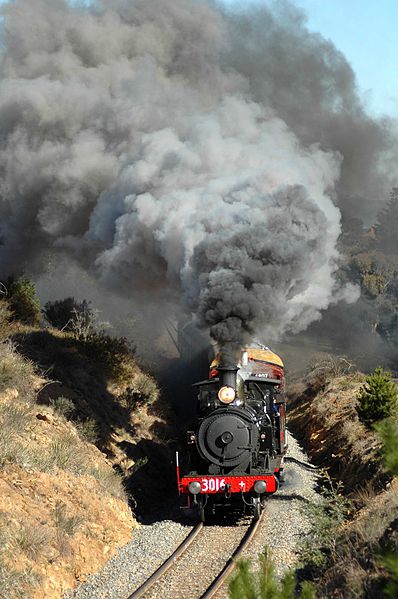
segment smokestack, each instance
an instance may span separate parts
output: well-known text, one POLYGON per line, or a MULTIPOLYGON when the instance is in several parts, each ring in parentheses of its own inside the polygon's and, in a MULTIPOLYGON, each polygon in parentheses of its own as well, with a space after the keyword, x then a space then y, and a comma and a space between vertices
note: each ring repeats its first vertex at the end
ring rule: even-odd
POLYGON ((237 376, 238 368, 231 366, 227 367, 223 366, 218 368, 220 381, 220 387, 227 386, 232 387, 236 392, 237 382, 237 376))

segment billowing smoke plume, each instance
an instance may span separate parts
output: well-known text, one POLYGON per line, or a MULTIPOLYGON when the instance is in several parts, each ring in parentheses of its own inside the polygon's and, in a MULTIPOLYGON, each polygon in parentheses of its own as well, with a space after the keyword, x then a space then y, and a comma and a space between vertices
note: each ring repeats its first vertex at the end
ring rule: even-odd
POLYGON ((301 13, 285 2, 232 17, 204 2, 189 0, 99 0, 87 8, 70 7, 64 0, 17 0, 4 8, 0 78, 0 273, 24 269, 39 271, 59 255, 78 262, 106 287, 130 297, 179 302, 193 312, 198 323, 209 328, 218 343, 239 343, 253 335, 276 339, 288 331, 301 331, 335 300, 356 298, 356 290, 339 287, 334 278, 339 257, 335 246, 340 233, 340 213, 336 205, 355 192, 373 198, 380 181, 379 156, 391 144, 385 129, 367 117, 357 98, 353 73, 341 54, 328 42, 306 30, 301 13))

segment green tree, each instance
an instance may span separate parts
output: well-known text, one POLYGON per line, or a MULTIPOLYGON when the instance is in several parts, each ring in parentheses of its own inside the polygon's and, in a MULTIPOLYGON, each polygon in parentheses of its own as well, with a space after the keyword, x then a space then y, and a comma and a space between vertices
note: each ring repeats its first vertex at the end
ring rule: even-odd
POLYGON ((18 320, 26 324, 35 326, 40 324, 41 317, 40 302, 37 296, 35 284, 26 278, 23 277, 18 279, 10 278, 7 280, 4 286, 6 290, 6 299, 13 316, 13 319, 18 320))
POLYGON ((61 300, 49 301, 44 305, 43 313, 48 321, 52 326, 61 330, 75 331, 77 323, 91 330, 95 327, 96 314, 91 305, 86 299, 80 302, 71 296, 61 300))
POLYGON ((229 584, 229 595, 230 599, 315 599, 315 592, 313 586, 307 582, 303 583, 300 590, 297 595, 296 590, 297 583, 295 572, 291 571, 285 574, 281 581, 278 581, 275 575, 274 568, 267 549, 264 552, 259 558, 259 569, 253 572, 250 560, 240 560, 237 565, 235 573, 229 584))
MULTIPOLYGON (((398 476, 398 421, 393 418, 389 418, 375 425, 375 428, 383 442, 382 452, 386 468, 394 476, 398 476)), ((392 599, 398 598, 398 555, 397 551, 391 551, 381 556, 381 563, 386 569, 389 575, 389 579, 385 589, 385 597, 392 599)))
POLYGON ((387 469, 392 475, 397 476, 398 474, 398 424, 395 418, 388 418, 375 425, 375 429, 383 441, 382 452, 384 463, 387 469))
POLYGON ((366 426, 370 427, 375 423, 384 419, 395 413, 397 409, 397 388, 391 377, 391 373, 385 371, 381 368, 377 368, 374 373, 367 376, 364 384, 360 389, 357 398, 359 403, 356 408, 359 418, 366 426))

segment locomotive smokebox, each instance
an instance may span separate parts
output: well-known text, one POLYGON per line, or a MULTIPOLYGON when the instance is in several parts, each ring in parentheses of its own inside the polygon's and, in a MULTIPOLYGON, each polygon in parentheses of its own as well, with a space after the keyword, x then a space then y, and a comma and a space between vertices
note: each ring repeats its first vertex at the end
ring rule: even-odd
POLYGON ((218 367, 220 383, 220 387, 227 386, 232 387, 236 392, 237 380, 237 373, 239 369, 235 366, 236 367, 224 366, 218 367))

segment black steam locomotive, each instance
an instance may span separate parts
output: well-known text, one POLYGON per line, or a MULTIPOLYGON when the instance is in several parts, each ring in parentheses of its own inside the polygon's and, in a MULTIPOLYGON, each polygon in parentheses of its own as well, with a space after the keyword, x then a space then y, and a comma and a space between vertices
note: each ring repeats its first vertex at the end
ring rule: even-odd
POLYGON ((188 502, 197 508, 200 517, 204 522, 206 514, 213 513, 222 506, 259 517, 264 506, 266 497, 277 490, 283 475, 283 459, 287 448, 285 422, 285 408, 283 363, 278 356, 266 348, 248 348, 242 351, 240 362, 236 367, 222 367, 220 356, 212 363, 209 379, 197 383, 197 416, 187 435, 187 444, 181 469, 177 454, 177 478, 179 494, 188 496, 188 502))

